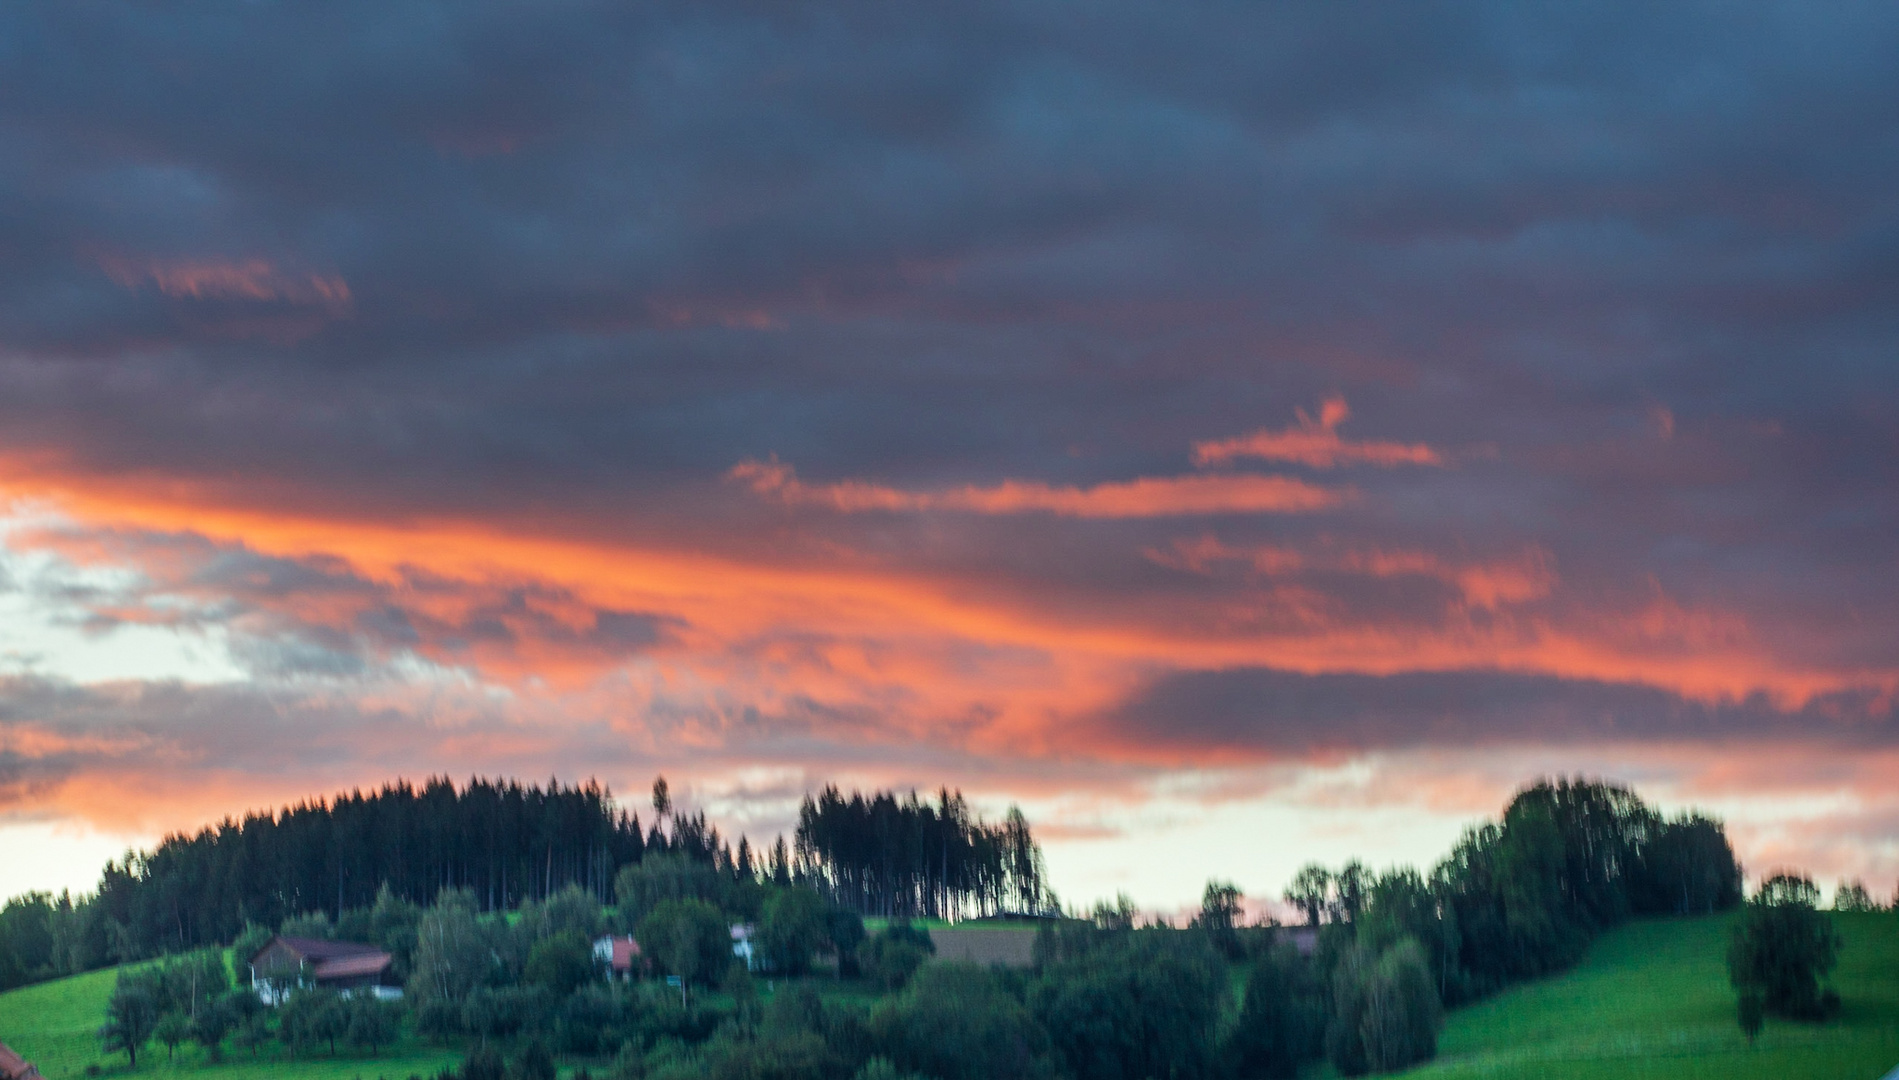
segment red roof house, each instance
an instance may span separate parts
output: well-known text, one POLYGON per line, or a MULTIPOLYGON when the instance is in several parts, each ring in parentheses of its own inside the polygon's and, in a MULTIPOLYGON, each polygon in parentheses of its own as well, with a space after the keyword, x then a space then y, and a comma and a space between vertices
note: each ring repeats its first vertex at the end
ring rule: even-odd
POLYGON ((598 938, 594 943, 594 954, 597 961, 606 965, 611 978, 631 978, 643 964, 642 951, 636 940, 629 934, 598 938))
POLYGON ((26 1061, 3 1043, 0 1043, 0 1080, 42 1080, 41 1074, 36 1067, 26 1061))

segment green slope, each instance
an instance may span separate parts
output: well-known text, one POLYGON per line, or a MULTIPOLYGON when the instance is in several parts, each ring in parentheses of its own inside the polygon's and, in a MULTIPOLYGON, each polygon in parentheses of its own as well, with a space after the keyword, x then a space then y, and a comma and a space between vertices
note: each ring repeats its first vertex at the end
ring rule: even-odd
POLYGON ((1845 944, 1833 982, 1843 997, 1843 1015, 1836 1021, 1815 1026, 1770 1020, 1756 1047, 1749 1049, 1738 1028, 1724 961, 1730 921, 1727 917, 1637 922, 1603 936, 1575 971, 1521 987, 1449 1015, 1436 1062, 1403 1075, 1416 1078, 1670 1078, 1876 1080, 1899 1063, 1899 914, 1835 914, 1845 944))
POLYGON ((163 1046, 153 1042, 142 1053, 136 1075, 127 1069, 124 1054, 102 1055, 95 1033, 101 1022, 118 973, 108 970, 62 979, 0 994, 0 1039, 38 1066, 48 1080, 81 1078, 87 1065, 97 1063, 106 1075, 194 1076, 215 1080, 346 1080, 432 1076, 446 1065, 459 1064, 461 1054, 427 1045, 407 1034, 398 1046, 373 1057, 341 1050, 334 1059, 322 1054, 294 1061, 286 1058, 278 1047, 253 1057, 242 1051, 227 1050, 225 1062, 213 1065, 196 1046, 181 1046, 170 1063, 163 1046))

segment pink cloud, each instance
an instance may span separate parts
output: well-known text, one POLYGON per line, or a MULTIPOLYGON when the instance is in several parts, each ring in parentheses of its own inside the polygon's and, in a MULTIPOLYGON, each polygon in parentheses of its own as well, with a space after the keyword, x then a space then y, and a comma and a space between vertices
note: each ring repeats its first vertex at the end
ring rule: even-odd
POLYGON ((339 312, 349 308, 353 299, 348 283, 338 275, 284 272, 269 260, 258 258, 235 260, 200 259, 158 260, 106 256, 100 262, 108 277, 124 288, 135 290, 149 286, 173 298, 243 300, 259 302, 278 301, 301 305, 322 307, 339 312))
POLYGON ((948 510, 995 515, 1039 512, 1082 518, 1137 518, 1216 513, 1301 513, 1329 509, 1355 497, 1349 489, 1330 489, 1287 477, 1245 475, 1219 476, 1147 477, 1083 487, 1050 485, 1035 481, 1006 480, 991 486, 968 485, 936 492, 916 492, 854 480, 812 486, 798 480, 792 467, 780 463, 747 460, 732 468, 727 477, 747 483, 754 492, 791 505, 819 505, 843 512, 948 510))
POLYGON ((1157 564, 1198 574, 1209 574, 1222 565, 1237 565, 1258 576, 1272 578, 1307 572, 1351 573, 1380 578, 1418 576, 1436 579, 1456 587, 1470 606, 1488 610, 1545 598, 1559 582, 1550 551, 1534 544, 1512 557, 1476 562, 1453 562, 1426 551, 1371 547, 1342 549, 1325 542, 1308 550, 1278 545, 1230 545, 1209 534, 1198 538, 1176 540, 1169 548, 1148 550, 1143 554, 1157 564))
POLYGON ((1225 463, 1242 457, 1289 462, 1319 468, 1330 468, 1345 464, 1360 463, 1390 467, 1405 464, 1438 466, 1444 463, 1440 454, 1429 446, 1388 441, 1352 441, 1339 438, 1336 428, 1351 415, 1344 397, 1334 396, 1323 402, 1317 420, 1298 409, 1298 424, 1278 431, 1263 429, 1244 436, 1196 443, 1195 462, 1202 466, 1225 463))

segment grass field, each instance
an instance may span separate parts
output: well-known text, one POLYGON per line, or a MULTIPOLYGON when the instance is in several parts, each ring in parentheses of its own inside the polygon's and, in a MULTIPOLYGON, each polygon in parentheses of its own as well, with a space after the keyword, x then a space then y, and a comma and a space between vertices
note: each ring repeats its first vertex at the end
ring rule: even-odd
POLYGON ((1899 1063, 1899 914, 1837 914, 1833 917, 1845 943, 1833 981, 1844 1001, 1840 1019, 1816 1026, 1770 1020, 1756 1047, 1748 1047, 1736 1024, 1734 996, 1725 976, 1728 917, 1638 922, 1604 935, 1574 971, 1513 990, 1448 1016, 1437 1062, 1403 1075, 1414 1080, 1643 1078, 1749 1080, 1877 1080, 1899 1063))
POLYGON ((164 1046, 153 1043, 142 1052, 136 1074, 127 1068, 124 1054, 102 1055, 95 1033, 103 1020, 105 1006, 116 981, 116 971, 107 970, 59 980, 0 994, 0 1039, 40 1068, 47 1080, 82 1077, 87 1064, 99 1063, 105 1075, 190 1076, 216 1080, 352 1080, 382 1077, 397 1080, 416 1074, 429 1078, 446 1065, 459 1064, 461 1054, 425 1045, 409 1035, 396 1047, 373 1058, 340 1050, 336 1058, 320 1055, 293 1060, 266 1049, 255 1058, 241 1051, 228 1052, 222 1064, 211 1064, 196 1046, 179 1046, 175 1061, 168 1062, 164 1046))
MULTIPOLYGON (((1723 961, 1730 921, 1724 918, 1638 922, 1603 936, 1577 969, 1562 976, 1526 985, 1448 1016, 1437 1062, 1404 1075, 1414 1080, 1650 1078, 1656 1080, 1807 1078, 1811 1080, 1876 1080, 1899 1062, 1899 915, 1834 915, 1846 943, 1834 981, 1845 1003, 1842 1017, 1825 1025, 1770 1022, 1757 1047, 1749 1048, 1738 1031, 1723 961)), ((0 1038, 40 1066, 48 1080, 82 1077, 87 1064, 100 1064, 106 1076, 129 1075, 123 1055, 103 1056, 95 1036, 117 973, 106 970, 0 994, 0 1038)), ((279 1049, 254 1059, 241 1052, 230 1052, 222 1064, 210 1064, 196 1047, 181 1047, 173 1063, 156 1043, 143 1054, 136 1075, 205 1077, 209 1080, 366 1080, 429 1076, 460 1059, 457 1052, 428 1046, 411 1037, 375 1058, 344 1054, 288 1060, 279 1049)), ((869 998, 868 988, 833 987, 838 996, 869 998)))

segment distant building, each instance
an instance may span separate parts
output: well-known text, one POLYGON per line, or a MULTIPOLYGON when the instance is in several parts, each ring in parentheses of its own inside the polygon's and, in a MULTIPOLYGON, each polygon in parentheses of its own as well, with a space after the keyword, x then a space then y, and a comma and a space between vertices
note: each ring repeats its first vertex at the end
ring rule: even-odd
POLYGON ((1313 956, 1318 950, 1319 928, 1315 926, 1274 927, 1273 933, 1276 940, 1292 945, 1301 956, 1313 956))
POLYGON ((998 965, 1014 968, 1026 968, 1032 965, 1038 927, 1031 925, 984 925, 979 922, 972 922, 955 927, 935 928, 929 931, 937 959, 972 963, 984 966, 998 965))
POLYGON ((295 989, 321 987, 335 990, 347 995, 364 992, 386 1000, 403 996, 401 986, 393 981, 391 954, 366 944, 293 937, 275 936, 249 959, 252 987, 267 1005, 278 1005, 295 989))
POLYGON ((630 935, 600 937, 594 941, 594 954, 596 961, 606 966, 610 979, 630 979, 642 966, 642 951, 636 940, 630 935))
POLYGON ((42 1076, 38 1069, 4 1044, 0 1042, 0 1080, 42 1080, 42 1076))
POLYGON ((753 943, 754 928, 747 924, 733 924, 730 928, 733 956, 744 961, 748 970, 757 970, 759 963, 753 943))

